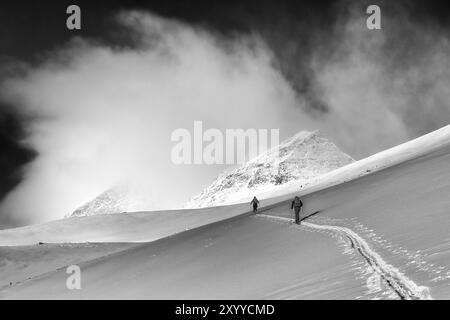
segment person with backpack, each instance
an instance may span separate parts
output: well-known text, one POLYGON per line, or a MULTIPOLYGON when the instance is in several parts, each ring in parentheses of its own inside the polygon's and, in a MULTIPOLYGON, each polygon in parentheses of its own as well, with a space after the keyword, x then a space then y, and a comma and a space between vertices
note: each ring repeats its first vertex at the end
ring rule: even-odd
POLYGON ((300 224, 300 211, 303 205, 303 204, 299 197, 297 196, 295 196, 295 197, 291 204, 291 210, 294 209, 295 215, 295 222, 296 224, 300 224))
POLYGON ((259 203, 259 201, 256 197, 255 195, 254 197, 250 204, 251 205, 253 206, 253 212, 257 212, 258 207, 259 203))

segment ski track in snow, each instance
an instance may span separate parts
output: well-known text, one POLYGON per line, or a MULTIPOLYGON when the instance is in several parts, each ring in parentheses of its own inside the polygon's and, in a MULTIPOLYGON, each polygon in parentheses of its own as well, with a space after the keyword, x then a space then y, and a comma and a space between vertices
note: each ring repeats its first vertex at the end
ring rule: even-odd
POLYGON ((404 248, 389 241, 374 233, 373 230, 367 228, 360 223, 354 223, 358 234, 363 234, 365 238, 369 239, 377 245, 381 246, 386 250, 396 255, 400 255, 405 259, 404 263, 415 268, 417 272, 421 272, 425 273, 431 278, 431 282, 436 283, 449 281, 450 277, 450 270, 448 267, 428 262, 426 259, 435 253, 430 253, 427 251, 436 251, 435 247, 423 250, 418 250, 414 252, 410 252, 404 248))
MULTIPOLYGON (((431 248, 418 250, 411 252, 401 246, 383 238, 383 235, 377 234, 373 230, 366 227, 358 221, 356 217, 347 220, 343 219, 326 217, 317 217, 319 224, 332 225, 343 225, 348 227, 375 246, 396 256, 401 258, 397 264, 406 265, 410 268, 414 268, 415 272, 427 278, 433 283, 440 283, 447 282, 450 278, 450 268, 447 266, 439 265, 435 263, 430 263, 427 259, 436 254, 438 250, 437 248, 431 248)), ((443 250, 448 250, 446 244, 442 244, 443 250)))
MULTIPOLYGON (((376 252, 375 252, 363 238, 351 229, 345 227, 328 225, 321 225, 308 222, 302 221, 301 225, 296 227, 300 228, 304 227, 321 231, 330 231, 347 239, 350 244, 350 248, 358 253, 365 261, 367 265, 373 272, 367 281, 375 282, 379 279, 383 280, 398 297, 403 300, 432 300, 429 288, 424 286, 419 286, 403 274, 400 270, 389 264, 376 252)), ((285 222, 292 223, 292 219, 276 216, 261 214, 256 216, 285 222)))

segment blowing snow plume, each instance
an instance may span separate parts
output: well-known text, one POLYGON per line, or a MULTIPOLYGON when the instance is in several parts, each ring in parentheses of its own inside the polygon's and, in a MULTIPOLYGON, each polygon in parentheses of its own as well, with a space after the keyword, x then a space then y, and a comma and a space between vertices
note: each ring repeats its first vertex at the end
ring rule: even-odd
POLYGON ((34 116, 27 142, 39 153, 38 157, 26 169, 24 181, 8 195, 1 208, 2 212, 22 222, 29 223, 61 218, 105 190, 125 180, 139 180, 147 189, 148 198, 159 200, 151 209, 173 207, 184 202, 191 196, 196 184, 206 183, 209 174, 214 175, 217 169, 173 165, 170 158, 171 134, 176 128, 191 128, 194 120, 201 119, 209 126, 221 129, 242 127, 285 128, 287 134, 297 131, 302 122, 301 115, 296 113, 293 93, 278 71, 271 67, 271 54, 257 37, 222 38, 184 24, 135 11, 120 14, 116 21, 128 29, 135 41, 133 48, 114 48, 81 38, 75 38, 63 48, 50 53, 40 65, 28 68, 25 74, 4 80, 1 88, 2 98, 20 107, 21 111, 34 116))

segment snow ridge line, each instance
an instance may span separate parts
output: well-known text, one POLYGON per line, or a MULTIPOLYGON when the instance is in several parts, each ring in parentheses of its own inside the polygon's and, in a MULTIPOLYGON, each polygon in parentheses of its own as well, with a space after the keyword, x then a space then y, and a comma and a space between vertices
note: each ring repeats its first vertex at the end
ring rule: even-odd
MULTIPOLYGON (((385 261, 378 253, 374 251, 364 239, 355 232, 350 229, 345 227, 326 225, 320 225, 303 221, 301 225, 318 230, 325 230, 338 233, 349 239, 351 245, 366 261, 373 269, 396 293, 401 300, 430 300, 432 299, 429 288, 424 286, 419 286, 407 277, 399 270, 385 261)), ((262 214, 258 214, 257 216, 273 219, 286 222, 292 222, 292 219, 281 217, 262 214)))

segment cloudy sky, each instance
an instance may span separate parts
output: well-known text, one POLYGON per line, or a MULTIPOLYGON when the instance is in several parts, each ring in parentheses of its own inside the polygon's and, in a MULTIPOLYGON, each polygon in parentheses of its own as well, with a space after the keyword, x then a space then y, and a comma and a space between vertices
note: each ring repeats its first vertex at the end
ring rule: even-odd
POLYGON ((193 129, 193 120, 202 120, 205 128, 279 129, 281 140, 299 131, 318 129, 344 151, 358 159, 439 128, 450 123, 450 53, 449 10, 444 1, 287 1, 106 1, 17 1, 3 1, 0 5, 0 228, 36 223, 62 217, 106 189, 130 178, 144 181, 152 208, 172 208, 181 205, 207 185, 226 167, 218 165, 175 166, 171 160, 171 133, 178 128, 193 129), (66 7, 74 2, 81 7, 81 30, 71 31, 66 28, 66 7), (366 8, 371 3, 381 7, 382 30, 368 30, 366 8))

